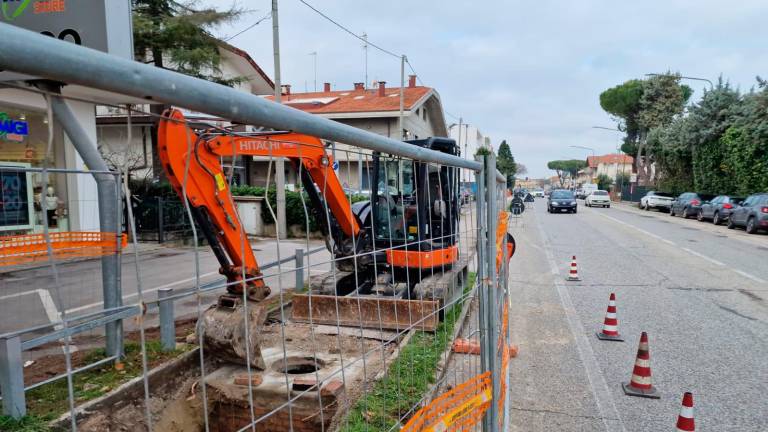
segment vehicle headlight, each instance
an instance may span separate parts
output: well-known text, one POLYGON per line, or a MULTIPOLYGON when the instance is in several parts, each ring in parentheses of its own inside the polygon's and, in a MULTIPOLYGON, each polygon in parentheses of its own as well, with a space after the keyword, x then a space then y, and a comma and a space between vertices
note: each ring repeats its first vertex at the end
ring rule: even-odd
POLYGON ((560 204, 556 201, 553 201, 552 204, 553 205, 557 205, 560 204))

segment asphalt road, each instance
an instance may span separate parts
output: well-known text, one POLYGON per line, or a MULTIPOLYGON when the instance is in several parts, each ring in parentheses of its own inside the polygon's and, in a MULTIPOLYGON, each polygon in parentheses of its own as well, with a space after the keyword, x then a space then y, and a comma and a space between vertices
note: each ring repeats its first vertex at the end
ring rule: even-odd
POLYGON ((625 206, 589 209, 580 204, 578 214, 548 214, 541 198, 518 219, 514 219, 511 228, 518 242, 518 252, 513 259, 511 272, 513 341, 521 346, 519 355, 511 364, 510 388, 513 404, 509 431, 654 431, 674 429, 683 392, 690 391, 694 394, 697 430, 724 431, 764 431, 768 422, 768 405, 765 398, 768 367, 768 235, 751 236, 742 232, 657 213, 647 213, 625 206), (626 396, 619 385, 630 378, 641 331, 649 334, 653 380, 661 395, 660 401, 626 396), (610 292, 617 294, 619 329, 626 342, 602 342, 594 336, 602 324, 610 292), (565 282, 571 255, 577 255, 582 282, 565 282))
MULTIPOLYGON (((49 266, 8 272, 0 274, 0 334, 55 322, 63 311, 72 316, 100 310, 103 305, 100 259, 58 264, 58 286, 49 266)), ((144 302, 156 300, 159 288, 172 288, 175 292, 194 289, 196 285, 196 261, 199 265, 200 284, 225 281, 218 273, 219 265, 208 246, 202 246, 195 251, 193 247, 167 247, 151 246, 141 250, 138 257, 138 275, 134 253, 124 253, 122 260, 122 277, 123 304, 138 304, 140 287, 144 302)), ((261 265, 294 255, 297 248, 307 249, 306 240, 284 240, 280 242, 279 254, 276 240, 264 240, 250 243, 258 261, 261 265)), ((265 281, 272 289, 273 294, 279 292, 279 288, 292 289, 295 284, 294 261, 264 271, 265 281)), ((326 249, 305 258, 304 265, 311 266, 311 274, 328 271, 330 255, 326 249)), ((197 313, 197 297, 191 296, 176 301, 175 312, 178 317, 197 313)), ((202 308, 214 303, 224 289, 220 289, 201 296, 202 308)), ((147 325, 156 325, 156 309, 147 315, 147 325)), ((324 245, 322 241, 312 239, 308 249, 315 249, 324 245)), ((131 320, 125 322, 128 329, 134 327, 131 320)))

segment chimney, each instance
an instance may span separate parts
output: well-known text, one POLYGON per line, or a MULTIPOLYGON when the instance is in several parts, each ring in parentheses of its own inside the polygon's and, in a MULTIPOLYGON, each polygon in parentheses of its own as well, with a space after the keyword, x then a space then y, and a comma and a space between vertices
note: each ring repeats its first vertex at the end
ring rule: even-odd
POLYGON ((287 84, 283 85, 282 86, 282 94, 285 95, 290 96, 291 94, 291 85, 287 84))
POLYGON ((384 97, 385 95, 386 89, 386 85, 385 87, 386 82, 384 81, 379 81, 378 84, 378 96, 380 97, 384 97))
POLYGON ((323 91, 326 93, 330 92, 331 90, 331 83, 327 82, 325 82, 323 91))
POLYGON ((364 90, 364 83, 360 82, 355 82, 354 85, 354 89, 355 91, 359 91, 364 90))
POLYGON ((408 87, 411 88, 416 87, 416 83, 417 77, 416 75, 409 75, 408 87))

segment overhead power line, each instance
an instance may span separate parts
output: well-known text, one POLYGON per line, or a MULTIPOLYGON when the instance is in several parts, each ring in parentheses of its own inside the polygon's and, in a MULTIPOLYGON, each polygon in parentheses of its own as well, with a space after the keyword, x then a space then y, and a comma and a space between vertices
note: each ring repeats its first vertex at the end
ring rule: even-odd
POLYGON ((396 54, 391 51, 371 42, 369 40, 358 35, 337 21, 331 18, 327 15, 304 0, 298 0, 303 4, 321 16, 341 29, 352 36, 384 53, 399 59, 401 55, 396 54))
POLYGON ((271 18, 271 12, 266 15, 256 21, 256 22, 242 30, 234 35, 224 39, 225 43, 240 35, 255 27, 262 22, 267 19, 271 18))

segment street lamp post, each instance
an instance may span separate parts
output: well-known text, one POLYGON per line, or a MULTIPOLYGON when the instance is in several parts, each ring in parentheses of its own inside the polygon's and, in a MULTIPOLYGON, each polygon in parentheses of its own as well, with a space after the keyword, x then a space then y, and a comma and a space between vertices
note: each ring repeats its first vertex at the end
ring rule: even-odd
MULTIPOLYGON (((620 186, 622 192, 623 192, 624 180, 625 175, 626 177, 626 154, 620 150, 620 146, 617 144, 617 152, 621 152, 623 156, 622 163, 622 183, 620 186)), ((623 133, 622 131, 616 128, 612 128, 599 126, 592 126, 593 129, 599 129, 606 130, 618 133, 623 133)), ((618 165, 617 163, 616 176, 614 180, 614 183, 618 183, 618 165)))
MULTIPOLYGON (((593 160, 595 159, 595 151, 593 148, 584 146, 571 145, 570 147, 575 148, 587 150, 589 150, 591 151, 593 160)), ((589 168, 589 167, 590 166, 586 167, 589 168)))
POLYGON ((313 66, 314 72, 313 87, 314 85, 313 91, 317 93, 317 58, 318 54, 316 50, 312 52, 307 55, 313 56, 313 66))

